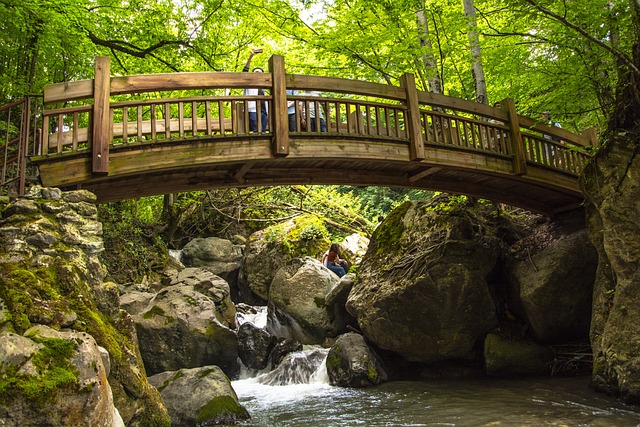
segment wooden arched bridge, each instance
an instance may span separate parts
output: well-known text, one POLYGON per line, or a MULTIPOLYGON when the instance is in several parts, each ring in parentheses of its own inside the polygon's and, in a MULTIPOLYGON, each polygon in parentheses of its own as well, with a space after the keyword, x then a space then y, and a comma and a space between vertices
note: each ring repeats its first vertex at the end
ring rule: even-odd
POLYGON ((16 102, 0 109, 7 131, 3 143, 3 187, 14 182, 22 192, 31 166, 42 185, 67 189, 84 188, 95 192, 99 202, 199 189, 304 183, 425 188, 467 195, 498 201, 551 215, 578 207, 584 199, 576 180, 597 141, 593 129, 578 135, 517 114, 513 100, 505 99, 499 108, 417 90, 412 74, 403 74, 399 87, 338 78, 286 74, 283 57, 271 56, 268 73, 183 73, 111 77, 108 57, 97 57, 94 79, 46 86, 41 110, 35 110, 28 100, 16 102), (250 112, 253 106, 258 116, 268 111, 268 124, 252 130, 249 124, 250 112), (244 95, 244 88, 265 88, 267 95, 244 95), (288 106, 298 110, 289 125, 288 106))

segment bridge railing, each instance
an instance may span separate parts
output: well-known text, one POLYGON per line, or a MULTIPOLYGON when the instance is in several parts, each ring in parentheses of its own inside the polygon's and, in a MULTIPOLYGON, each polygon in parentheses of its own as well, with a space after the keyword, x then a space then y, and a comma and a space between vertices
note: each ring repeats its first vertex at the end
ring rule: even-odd
POLYGON ((45 104, 61 106, 45 109, 43 118, 42 155, 51 156, 90 152, 93 157, 93 172, 108 173, 108 151, 148 143, 157 144, 180 140, 227 138, 270 138, 274 157, 289 154, 289 139, 300 137, 326 138, 328 144, 343 138, 379 139, 408 145, 411 160, 423 160, 429 148, 479 153, 513 161, 513 174, 526 174, 529 166, 548 168, 572 175, 579 174, 590 154, 586 147, 597 145, 593 131, 578 135, 559 128, 552 128, 516 113, 513 100, 507 99, 497 108, 460 99, 418 91, 410 73, 402 76, 400 87, 336 78, 285 74, 283 57, 273 56, 269 63, 269 73, 183 73, 114 77, 110 77, 108 58, 97 58, 95 79, 47 86, 45 90, 45 104), (258 129, 250 130, 248 103, 255 104, 259 118, 262 109, 267 108, 269 120, 266 129, 262 129, 261 120, 257 120, 258 129), (299 107, 300 114, 296 114, 294 127, 290 130, 287 111, 289 102, 299 107), (241 94, 244 88, 267 89, 268 96, 250 96, 241 94), (88 100, 86 105, 65 106, 77 100, 88 100), (136 98, 143 95, 148 99, 122 99, 123 97, 136 98), (292 96, 285 92, 290 89, 296 91, 292 96), (170 91, 171 97, 161 96, 170 91))
POLYGON ((39 132, 41 116, 39 112, 41 108, 41 98, 29 96, 0 107, 0 153, 2 157, 0 175, 0 195, 15 194, 24 194, 26 176, 35 175, 34 171, 27 162, 27 157, 39 154, 38 150, 39 132))

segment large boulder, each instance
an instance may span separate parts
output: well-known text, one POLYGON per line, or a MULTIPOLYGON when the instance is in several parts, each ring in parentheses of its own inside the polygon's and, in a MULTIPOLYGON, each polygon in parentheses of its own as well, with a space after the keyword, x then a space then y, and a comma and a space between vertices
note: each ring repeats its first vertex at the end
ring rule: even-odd
POLYGON ((180 259, 186 267, 203 267, 227 281, 234 290, 237 286, 237 279, 243 256, 243 246, 235 244, 228 240, 216 237, 211 237, 207 238, 197 238, 192 240, 183 247, 180 259))
MULTIPOLYGON (((16 379, 9 388, 4 383, 0 395, 3 403, 0 407, 0 424, 4 426, 50 425, 63 426, 111 426, 116 427, 125 425, 113 402, 112 391, 107 380, 108 373, 103 358, 103 354, 91 335, 70 331, 60 332, 43 325, 34 325, 23 336, 11 333, 0 334, 0 364, 3 376, 10 375, 16 379)), ((107 360, 108 367, 108 354, 104 354, 107 360)))
POLYGON ((327 356, 326 365, 327 371, 331 384, 336 386, 361 388, 376 385, 387 380, 388 378, 381 361, 373 349, 370 348, 363 336, 355 333, 347 333, 339 337, 331 348, 327 356))
POLYGON ((245 249, 245 254, 239 274, 238 283, 241 301, 255 305, 265 305, 269 295, 269 288, 277 270, 288 261, 296 257, 309 256, 318 260, 330 245, 329 240, 325 237, 328 233, 321 219, 314 215, 302 215, 292 219, 269 227, 251 235, 245 249))
POLYGON ((534 338, 541 342, 552 343, 563 343, 587 338, 591 321, 591 305, 597 258, 596 250, 589 241, 587 231, 583 229, 572 233, 563 233, 560 237, 534 253, 527 253, 522 259, 514 261, 509 270, 510 295, 509 304, 512 311, 527 323, 534 338))
POLYGON ((367 340, 379 348, 397 353, 407 360, 428 363, 451 359, 473 359, 478 357, 479 345, 487 332, 497 325, 496 310, 487 283, 487 278, 495 266, 498 256, 498 245, 494 233, 494 221, 489 208, 482 204, 467 205, 441 195, 430 202, 406 202, 392 211, 374 233, 367 253, 358 271, 358 277, 348 298, 347 309, 356 319, 367 340))
POLYGON ((193 286, 185 285, 173 285, 165 288, 156 294, 143 311, 133 316, 134 319, 143 360, 148 374, 152 375, 164 371, 211 365, 219 366, 230 376, 238 375, 239 367, 237 362, 238 354, 238 342, 236 333, 229 326, 217 308, 213 299, 195 290, 193 286))
POLYGON ((335 337, 342 332, 337 325, 332 323, 326 301, 327 296, 338 283, 339 278, 316 260, 309 257, 293 259, 277 271, 270 288, 267 324, 267 329, 273 334, 280 337, 292 338, 305 344, 320 344, 328 337, 335 337))
MULTIPOLYGON (((67 329, 92 336, 110 355, 110 367, 108 377, 115 404, 125 424, 132 427, 151 426, 169 426, 170 419, 156 389, 148 383, 140 355, 134 326, 127 313, 119 309, 118 290, 116 284, 104 282, 106 270, 99 257, 103 250, 102 225, 97 219, 96 196, 85 190, 63 192, 59 190, 34 186, 25 197, 13 199, 0 198, 0 210, 2 217, 0 224, 0 331, 21 335, 35 324, 45 325, 57 330, 67 329)), ((15 385, 13 373, 5 371, 3 379, 15 385)), ((11 393, 17 391, 10 385, 4 392, 11 393)), ((41 391, 52 390, 42 386, 41 391)))
POLYGON ((208 296, 214 303, 216 307, 216 312, 218 320, 232 328, 235 328, 236 322, 236 308, 232 301, 230 287, 227 281, 217 275, 209 267, 203 268, 188 268, 168 275, 167 281, 170 286, 177 285, 183 285, 192 286, 194 290, 208 296))
POLYGON ((234 425, 251 417, 248 412, 239 402, 229 380, 218 366, 204 366, 197 368, 163 372, 149 377, 149 382, 159 389, 172 421, 172 426, 186 426, 234 425))
POLYGON ((590 334, 594 358, 593 385, 598 390, 619 395, 625 401, 636 404, 640 403, 640 297, 639 287, 640 257, 640 223, 638 219, 640 212, 640 157, 637 152, 638 143, 637 130, 608 134, 609 139, 598 152, 595 159, 588 164, 581 179, 581 185, 588 199, 587 218, 590 238, 598 252, 598 266, 594 288, 593 315, 590 334))

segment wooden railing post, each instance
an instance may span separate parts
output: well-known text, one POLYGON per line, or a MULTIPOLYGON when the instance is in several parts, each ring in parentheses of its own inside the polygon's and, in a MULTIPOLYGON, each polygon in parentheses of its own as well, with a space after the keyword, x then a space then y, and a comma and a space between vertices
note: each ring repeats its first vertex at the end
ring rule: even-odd
POLYGON ((408 115, 407 126, 407 131, 410 142, 410 160, 423 160, 425 156, 424 139, 423 139, 418 96, 414 75, 410 73, 405 73, 400 78, 400 86, 404 88, 406 92, 406 102, 408 115))
POLYGON ((511 151, 514 156, 513 160, 514 174, 519 175, 523 175, 527 173, 526 155, 520 130, 518 115, 515 108, 515 101, 511 98, 507 98, 502 101, 501 102, 503 110, 507 112, 509 117, 508 124, 510 131, 510 137, 509 139, 511 151))
POLYGON ((95 173, 100 173, 107 174, 109 171, 109 145, 111 138, 110 113, 110 58, 103 56, 96 57, 94 81, 94 96, 92 138, 92 153, 93 157, 92 170, 95 173))
POLYGON ((286 88, 285 72, 284 57, 279 55, 272 55, 269 61, 269 70, 272 75, 272 87, 271 91, 272 97, 272 110, 269 114, 272 116, 273 130, 273 156, 287 156, 289 153, 289 139, 286 88))
POLYGON ((598 146, 596 129, 591 127, 584 130, 583 129, 582 135, 590 141, 590 146, 592 147, 596 147, 598 146))
POLYGON ((19 152, 19 176, 18 193, 21 197, 25 194, 26 178, 26 162, 28 151, 29 137, 30 133, 31 107, 31 98, 28 96, 24 98, 23 107, 23 114, 21 128, 22 134, 20 135, 19 152))

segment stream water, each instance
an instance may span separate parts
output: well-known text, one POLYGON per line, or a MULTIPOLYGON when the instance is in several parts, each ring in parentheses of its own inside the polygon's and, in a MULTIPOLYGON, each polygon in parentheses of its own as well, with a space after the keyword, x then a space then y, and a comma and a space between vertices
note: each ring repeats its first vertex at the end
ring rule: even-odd
MULTIPOLYGON (((240 425, 247 427, 306 426, 312 427, 389 426, 578 426, 610 427, 640 426, 640 408, 623 405, 614 399, 593 391, 589 387, 590 377, 554 378, 486 378, 389 382, 373 388, 353 389, 334 387, 329 384, 324 362, 328 350, 312 348, 288 355, 275 371, 261 373, 245 373, 243 379, 231 382, 240 400, 253 417, 240 425)), ((265 320, 265 313, 257 313, 262 317, 260 323, 265 320)))
POLYGON ((347 389, 330 386, 320 374, 304 384, 270 385, 260 384, 259 377, 232 382, 241 402, 253 417, 242 426, 337 426, 584 426, 640 426, 640 413, 637 408, 626 407, 614 400, 589 390, 589 377, 568 378, 441 380, 425 382, 411 381, 391 382, 369 389, 347 389))

